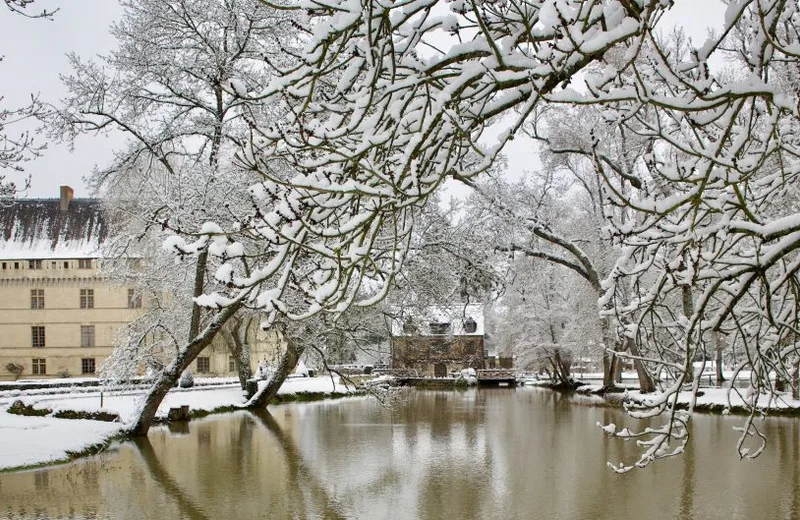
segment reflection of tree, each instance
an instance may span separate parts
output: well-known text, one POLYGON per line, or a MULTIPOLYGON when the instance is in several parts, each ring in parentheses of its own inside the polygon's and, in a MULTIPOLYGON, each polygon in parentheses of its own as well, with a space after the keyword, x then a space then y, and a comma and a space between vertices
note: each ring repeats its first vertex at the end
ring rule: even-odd
POLYGON ((791 472, 792 478, 791 499, 791 520, 798 520, 800 517, 800 471, 797 470, 800 466, 800 428, 797 423, 792 423, 792 440, 791 444, 792 448, 792 463, 791 467, 795 470, 791 472))
POLYGON ((287 488, 290 494, 288 505, 289 509, 295 509, 286 517, 305 517, 308 511, 318 512, 325 519, 346 519, 345 515, 340 512, 340 506, 331 496, 319 479, 316 473, 309 468, 302 454, 291 437, 286 434, 267 409, 250 410, 255 422, 262 425, 273 435, 284 454, 290 482, 287 488))
POLYGON ((683 475, 678 515, 678 520, 690 520, 694 518, 694 494, 696 485, 695 468, 695 443, 688 443, 686 448, 685 455, 682 460, 683 466, 683 475))
POLYGON ((181 511, 187 518, 194 520, 205 520, 208 518, 201 508, 191 500, 190 495, 182 489, 176 480, 172 478, 162 465, 157 456, 149 438, 145 436, 135 439, 133 442, 146 465, 149 473, 157 484, 161 487, 165 494, 173 498, 181 511))

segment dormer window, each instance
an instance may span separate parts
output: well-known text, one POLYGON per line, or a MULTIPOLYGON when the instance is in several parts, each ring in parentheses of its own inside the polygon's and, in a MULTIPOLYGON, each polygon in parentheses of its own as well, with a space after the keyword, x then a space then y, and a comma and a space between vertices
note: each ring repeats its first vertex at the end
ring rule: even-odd
POLYGON ((402 328, 404 334, 416 334, 419 332, 418 329, 411 319, 409 318, 403 322, 402 328))
POLYGON ((473 318, 469 317, 465 320, 464 325, 464 329, 467 334, 474 334, 477 330, 477 324, 473 318))
POLYGON ((429 324, 432 335, 445 335, 450 333, 451 329, 451 323, 444 323, 432 322, 429 324))

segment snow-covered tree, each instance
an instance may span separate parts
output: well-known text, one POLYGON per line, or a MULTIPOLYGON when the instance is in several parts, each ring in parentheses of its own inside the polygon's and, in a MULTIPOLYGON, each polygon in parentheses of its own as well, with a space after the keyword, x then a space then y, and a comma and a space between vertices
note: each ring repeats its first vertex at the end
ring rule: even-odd
MULTIPOLYGON (((196 337, 213 318, 191 299, 207 291, 209 280, 220 263, 204 246, 187 252, 174 245, 162 248, 164 241, 198 233, 205 222, 213 222, 246 244, 247 232, 235 233, 235 228, 248 218, 252 208, 246 188, 260 177, 234 164, 234 154, 248 142, 252 126, 275 118, 274 105, 247 98, 248 93, 264 88, 271 70, 266 64, 287 59, 281 52, 292 47, 291 14, 273 9, 256 0, 190 0, 172 1, 132 0, 123 2, 124 14, 111 30, 119 46, 108 55, 91 62, 71 54, 72 73, 62 78, 70 93, 51 120, 52 132, 70 140, 83 133, 114 131, 123 133, 128 139, 125 149, 118 150, 112 163, 96 170, 91 179, 96 189, 106 195, 114 231, 104 267, 123 282, 136 284, 140 296, 148 305, 141 317, 124 329, 119 346, 104 368, 108 377, 125 378, 145 367, 166 369, 187 343, 196 337)), ((221 337, 230 340, 237 360, 249 359, 235 318, 221 337)), ((250 261, 232 247, 225 258, 245 266, 250 261)), ((240 375, 251 369, 239 362, 240 375)), ((239 316, 249 322, 252 316, 239 316)))
MULTIPOLYGON (((796 275, 797 223, 794 192, 798 95, 792 86, 798 51, 797 4, 781 0, 745 0, 729 3, 720 33, 697 46, 664 34, 660 22, 672 3, 664 0, 509 0, 502 2, 450 2, 448 14, 437 0, 398 2, 324 0, 300 5, 313 22, 304 57, 264 94, 281 97, 295 111, 283 124, 262 127, 249 162, 269 178, 260 190, 268 202, 282 204, 291 226, 279 235, 294 245, 279 251, 328 254, 338 282, 325 287, 318 307, 341 310, 351 303, 349 285, 368 273, 358 268, 387 258, 371 247, 354 262, 352 240, 373 244, 384 224, 403 222, 392 243, 404 245, 416 214, 413 208, 426 203, 446 177, 469 179, 489 169, 503 147, 544 105, 599 106, 602 122, 618 140, 633 136, 645 146, 620 156, 608 155, 586 127, 591 149, 581 151, 592 159, 611 203, 632 209, 611 222, 623 254, 601 286, 605 293, 600 306, 626 327, 626 334, 640 350, 640 359, 671 373, 670 384, 632 413, 638 417, 667 413, 667 425, 643 431, 645 450, 637 466, 683 451, 690 414, 677 411, 677 392, 691 377, 691 361, 705 346, 706 332, 725 331, 751 350, 754 389, 745 397, 754 408, 759 390, 775 391, 767 376, 772 369, 788 380, 796 355, 796 275), (350 225, 316 226, 320 206, 329 211, 332 197, 350 225), (288 183, 268 173, 274 163, 288 164, 299 173, 288 183), (340 237, 348 254, 316 248, 330 233, 340 237), (496 144, 480 141, 492 122, 508 126, 496 144), (727 55, 737 60, 734 67, 718 73, 709 63, 727 55)), ((285 284, 260 293, 278 313, 285 284)), ((745 428, 744 440, 759 436, 751 417, 745 428)), ((289 311, 298 318, 318 309, 300 305, 289 311)), ((264 278, 243 282, 248 288, 264 278)), ((402 258, 402 247, 391 254, 402 258)))

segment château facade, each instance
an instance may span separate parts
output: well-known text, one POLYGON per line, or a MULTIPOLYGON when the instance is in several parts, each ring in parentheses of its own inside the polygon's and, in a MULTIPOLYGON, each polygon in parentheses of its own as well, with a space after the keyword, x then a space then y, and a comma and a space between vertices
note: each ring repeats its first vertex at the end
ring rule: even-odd
MULTIPOLYGON (((118 330, 137 317, 146 305, 133 288, 115 284, 98 269, 102 250, 110 232, 100 199, 74 198, 72 187, 61 186, 59 199, 0 199, 0 381, 24 378, 90 377, 98 374, 101 363, 112 353, 118 330)), ((213 375, 235 375, 235 366, 222 337, 218 336, 214 343, 193 363, 192 369, 195 373, 213 375)), ((248 334, 251 351, 251 367, 260 360, 273 361, 279 354, 279 343, 275 335, 253 326, 248 334)))

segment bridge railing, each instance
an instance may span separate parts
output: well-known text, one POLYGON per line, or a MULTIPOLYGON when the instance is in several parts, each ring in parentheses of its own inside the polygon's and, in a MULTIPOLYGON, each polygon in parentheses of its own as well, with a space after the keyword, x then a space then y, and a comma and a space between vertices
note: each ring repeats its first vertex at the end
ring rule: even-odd
POLYGON ((516 378, 516 371, 513 369, 480 369, 476 371, 477 373, 477 377, 479 381, 492 380, 507 380, 516 378))

